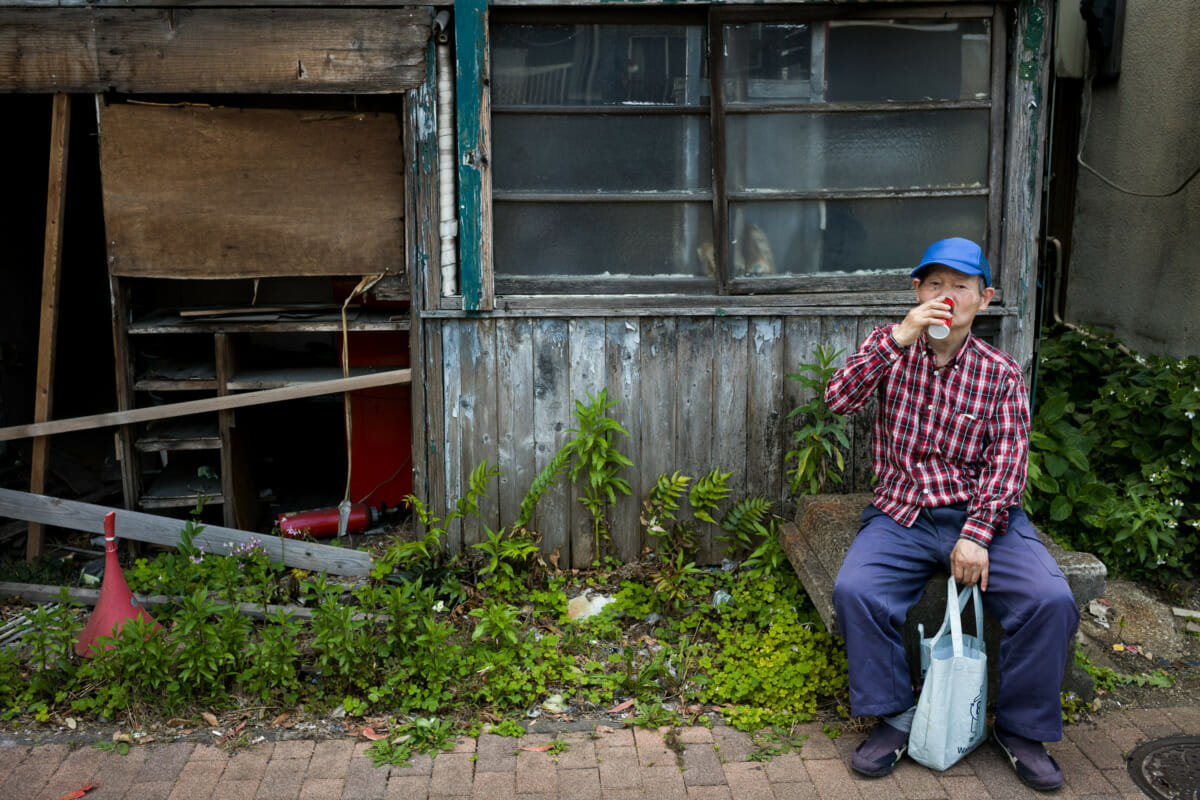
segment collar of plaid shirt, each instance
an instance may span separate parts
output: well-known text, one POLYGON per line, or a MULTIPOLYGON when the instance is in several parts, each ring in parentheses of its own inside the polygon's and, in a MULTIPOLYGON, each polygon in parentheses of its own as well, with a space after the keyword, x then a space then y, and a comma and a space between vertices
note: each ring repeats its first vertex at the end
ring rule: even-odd
POLYGON ((903 525, 913 524, 921 508, 967 503, 967 521, 961 534, 987 547, 995 533, 1003 533, 1007 526, 1007 509, 1020 503, 1025 487, 1029 426, 1028 402, 1019 366, 1011 357, 970 334, 950 364, 939 369, 923 337, 910 348, 900 349, 890 335, 891 325, 873 332, 865 347, 878 335, 878 345, 892 350, 896 360, 880 381, 877 390, 879 402, 874 424, 873 459, 879 480, 875 488, 875 504, 903 525))

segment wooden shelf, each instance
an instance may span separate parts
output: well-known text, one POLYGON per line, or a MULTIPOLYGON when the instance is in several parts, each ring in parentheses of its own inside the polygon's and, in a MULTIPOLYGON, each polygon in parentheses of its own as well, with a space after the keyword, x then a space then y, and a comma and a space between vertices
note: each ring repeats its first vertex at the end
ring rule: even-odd
POLYGON ((189 507, 196 505, 198 496, 204 497, 206 504, 224 503, 220 477, 208 478, 197 475, 195 463, 171 463, 159 475, 151 476, 146 488, 139 500, 139 505, 144 509, 189 507))
POLYGON ((216 391, 218 387, 215 363, 211 362, 180 362, 160 360, 154 366, 136 377, 133 387, 135 391, 216 391))
POLYGON ((219 450, 222 445, 217 419, 214 417, 210 420, 195 418, 170 419, 148 424, 146 429, 136 441, 135 446, 139 451, 147 452, 191 450, 219 450))
MULTIPOLYGON (((183 316, 180 309, 158 310, 130 324, 127 329, 130 335, 206 333, 272 332, 289 333, 312 332, 339 332, 343 330, 340 309, 323 306, 298 305, 281 311, 247 312, 240 310, 222 315, 218 313, 221 309, 186 309, 190 312, 213 311, 213 315, 197 316, 183 316)), ((409 312, 402 309, 358 308, 347 309, 346 329, 350 331, 404 331, 410 328, 409 312)))

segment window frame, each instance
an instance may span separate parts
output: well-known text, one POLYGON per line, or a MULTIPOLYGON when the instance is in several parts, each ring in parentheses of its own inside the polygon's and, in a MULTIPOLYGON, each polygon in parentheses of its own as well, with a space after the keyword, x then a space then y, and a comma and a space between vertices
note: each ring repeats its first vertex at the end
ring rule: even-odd
MULTIPOLYGON (((581 297, 595 296, 615 306, 637 307, 654 298, 683 307, 770 307, 782 302, 809 303, 850 294, 855 305, 892 304, 908 293, 897 293, 897 271, 876 274, 818 273, 752 277, 730 275, 729 208, 731 197, 726 159, 726 125, 730 115, 754 113, 839 113, 988 110, 987 185, 978 189, 871 190, 803 191, 774 193, 765 201, 807 199, 890 199, 986 196, 985 251, 993 267, 998 304, 1004 303, 1000 293, 1005 188, 1003 179, 1007 145, 1005 111, 1009 92, 1007 51, 1009 24, 1003 3, 962 5, 794 7, 733 6, 631 8, 493 8, 489 24, 704 24, 708 42, 709 103, 699 111, 678 106, 640 107, 616 113, 709 114, 712 171, 712 217, 718 276, 649 277, 632 281, 563 274, 544 278, 493 276, 497 307, 515 310, 578 306, 581 297), (726 103, 723 54, 725 25, 750 22, 822 22, 851 20, 920 19, 981 19, 990 22, 989 99, 883 103, 735 103, 726 103)), ((606 107, 493 106, 491 111, 537 115, 565 113, 602 114, 612 111, 606 107)), ((514 198, 492 188, 493 203, 514 198)), ((534 201, 560 197, 559 193, 526 196, 534 201)), ((573 193, 570 202, 588 202, 588 193, 573 193)), ((598 202, 620 201, 620 196, 596 196, 598 202)), ((659 200, 677 200, 671 193, 659 200)))

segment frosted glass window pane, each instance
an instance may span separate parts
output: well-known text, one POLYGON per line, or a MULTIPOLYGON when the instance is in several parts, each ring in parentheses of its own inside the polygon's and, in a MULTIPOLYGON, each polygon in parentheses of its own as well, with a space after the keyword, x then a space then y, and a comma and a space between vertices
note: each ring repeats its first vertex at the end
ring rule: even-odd
POLYGON ((493 186, 499 190, 555 191, 572 192, 706 190, 711 186, 710 125, 707 115, 677 116, 670 115, 642 116, 514 115, 498 114, 493 116, 494 158, 493 186))
POLYGON ((824 189, 914 189, 985 186, 987 181, 989 117, 986 109, 946 111, 837 114, 759 114, 731 115, 727 121, 727 159, 730 190, 810 191, 824 189))
POLYGON ((712 252, 712 203, 516 203, 496 201, 494 207, 494 244, 496 272, 508 276, 588 276, 609 278, 706 275, 702 253, 712 252))
POLYGON ((667 104, 697 106, 708 103, 707 38, 704 26, 658 25, 559 24, 553 25, 496 24, 491 30, 492 105, 582 105, 667 104))
POLYGON ((916 102, 930 100, 986 100, 990 95, 990 23, 985 20, 963 20, 951 21, 918 20, 914 21, 851 21, 830 23, 826 53, 826 99, 832 102, 916 102))
POLYGON ((985 242, 987 205, 985 197, 886 200, 866 199, 858 200, 739 202, 730 205, 730 244, 731 274, 735 277, 794 274, 910 271, 931 242, 954 235, 985 242))
POLYGON ((727 102, 784 103, 809 102, 814 96, 811 71, 812 51, 812 34, 808 23, 761 22, 729 25, 724 27, 725 49, 724 83, 727 102))

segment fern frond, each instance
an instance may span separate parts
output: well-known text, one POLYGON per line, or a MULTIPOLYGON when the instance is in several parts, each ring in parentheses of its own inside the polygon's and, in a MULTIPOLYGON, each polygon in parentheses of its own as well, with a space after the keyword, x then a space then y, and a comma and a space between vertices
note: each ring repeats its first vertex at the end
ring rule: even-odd
POLYGON ((563 446, 559 451, 534 479, 529 489, 521 502, 519 517, 513 525, 514 529, 524 527, 529 523, 533 516, 537 504, 543 495, 561 481, 563 474, 568 467, 571 456, 572 443, 563 446))
POLYGON ((657 514, 668 519, 675 520, 679 508, 678 499, 683 495, 692 479, 676 471, 670 476, 663 474, 659 476, 649 493, 648 504, 657 514))
POLYGON ((769 514, 773 503, 762 496, 745 497, 733 505, 719 522, 721 528, 732 533, 748 536, 756 532, 756 529, 769 514))
POLYGON ((716 509, 719 502, 729 495, 729 490, 726 483, 732 472, 722 473, 717 468, 696 482, 689 493, 689 501, 696 518, 715 524, 715 520, 709 514, 708 509, 716 509))

